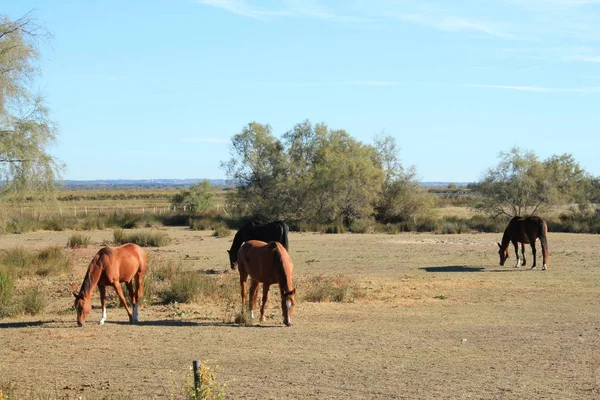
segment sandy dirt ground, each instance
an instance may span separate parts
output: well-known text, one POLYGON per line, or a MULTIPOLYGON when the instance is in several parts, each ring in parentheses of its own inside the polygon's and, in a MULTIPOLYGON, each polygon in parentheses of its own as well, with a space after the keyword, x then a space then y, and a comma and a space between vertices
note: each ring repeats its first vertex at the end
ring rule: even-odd
MULTIPOLYGON (((182 388, 190 383, 192 360, 208 360, 210 365, 218 365, 217 382, 225 384, 225 398, 238 399, 459 399, 600 399, 600 238, 594 235, 550 234, 550 270, 514 268, 514 253, 503 268, 498 265, 497 244, 501 234, 434 235, 430 234, 375 235, 290 233, 290 247, 299 291, 293 327, 282 326, 276 287, 272 288, 267 323, 247 326, 232 323, 231 311, 217 301, 190 305, 148 304, 141 309, 139 325, 130 325, 122 308, 111 308, 105 326, 95 324, 100 317, 98 293, 93 298, 95 307, 85 328, 76 327, 71 291, 79 286, 94 252, 112 240, 112 231, 85 232, 93 241, 87 249, 68 250, 74 257, 73 271, 69 276, 47 279, 43 284, 51 303, 42 315, 0 319, 0 383, 9 384, 24 398, 97 399, 101 398, 146 399, 183 398, 182 388), (315 275, 349 275, 360 287, 365 295, 350 303, 312 303, 301 300, 302 282, 315 275)), ((164 228, 173 241, 169 246, 148 250, 150 257, 174 257, 191 269, 228 270, 226 254, 232 238, 211 238, 211 232, 196 232, 183 228, 164 228)), ((43 248, 53 244, 63 246, 72 232, 38 232, 0 237, 0 250, 14 247, 43 248)))

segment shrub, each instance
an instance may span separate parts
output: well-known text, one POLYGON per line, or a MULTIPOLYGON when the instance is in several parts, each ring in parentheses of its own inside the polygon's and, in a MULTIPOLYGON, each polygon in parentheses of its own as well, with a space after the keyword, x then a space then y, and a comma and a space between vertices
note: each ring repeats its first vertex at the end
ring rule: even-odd
POLYGON ((42 292, 38 286, 34 286, 27 289, 24 293, 22 297, 22 301, 21 305, 23 313, 32 315, 36 315, 42 312, 46 306, 46 300, 42 292))
POLYGON ((374 231, 373 226, 373 222, 369 220, 365 219, 359 219, 352 221, 352 222, 349 227, 349 231, 353 233, 371 233, 374 231))
POLYGON ((214 232, 212 236, 219 238, 227 237, 231 235, 231 230, 222 224, 221 224, 214 226, 214 232))
POLYGON ((79 233, 77 233, 70 236, 67 242, 67 246, 70 248, 85 248, 89 245, 91 240, 90 237, 79 233))
POLYGON ((158 232, 140 232, 129 234, 125 234, 122 229, 118 229, 113 231, 114 242, 117 244, 134 243, 140 246, 145 247, 159 247, 164 246, 169 244, 171 240, 166 233, 158 232))
POLYGON ((362 290, 353 282, 351 278, 344 276, 329 277, 322 275, 310 278, 302 290, 304 300, 311 302, 351 302, 365 295, 362 290))
POLYGON ((7 269, 19 277, 36 275, 41 276, 58 275, 62 273, 67 272, 71 265, 71 258, 59 247, 49 247, 38 252, 25 250, 23 247, 17 247, 0 253, 0 264, 4 265, 7 269))
POLYGON ((175 302, 180 303, 189 303, 193 302, 201 297, 205 299, 210 299, 220 303, 225 303, 229 305, 235 303, 239 300, 239 289, 237 277, 232 274, 207 274, 200 271, 194 271, 184 270, 180 265, 167 261, 163 261, 153 268, 153 273, 149 280, 159 287, 150 290, 157 295, 158 300, 162 303, 167 304, 175 302))
POLYGON ((11 310, 10 308, 12 300, 15 285, 13 276, 6 271, 0 271, 0 317, 3 317, 11 315, 11 310))

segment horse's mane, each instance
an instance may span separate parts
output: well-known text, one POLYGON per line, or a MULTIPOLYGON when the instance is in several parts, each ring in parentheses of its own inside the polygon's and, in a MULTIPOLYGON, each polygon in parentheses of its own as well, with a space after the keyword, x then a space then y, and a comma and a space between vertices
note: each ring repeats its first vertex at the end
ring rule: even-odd
POLYGON ((114 253, 112 248, 108 247, 104 247, 98 251, 90 263, 80 289, 79 294, 80 296, 84 297, 89 294, 90 294, 94 287, 97 283, 103 270, 105 269, 107 258, 110 259, 114 253))
POLYGON ((248 229, 252 229, 253 228, 260 223, 256 220, 252 220, 241 227, 236 233, 232 242, 231 247, 229 251, 232 256, 232 261, 237 261, 237 253, 241 246, 244 241, 244 238, 248 229))
POLYGON ((279 278, 279 283, 281 291, 285 294, 287 294, 293 291, 292 282, 292 277, 290 267, 290 260, 286 253, 285 256, 279 247, 277 242, 273 241, 268 244, 269 249, 273 250, 273 265, 279 278))

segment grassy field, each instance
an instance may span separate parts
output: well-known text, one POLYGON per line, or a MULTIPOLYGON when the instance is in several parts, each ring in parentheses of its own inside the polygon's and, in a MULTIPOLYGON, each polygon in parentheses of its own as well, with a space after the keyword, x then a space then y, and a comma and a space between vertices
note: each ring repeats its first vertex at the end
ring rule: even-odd
MULTIPOLYGON (((233 322, 239 310, 237 273, 201 274, 228 270, 226 252, 233 237, 215 238, 210 231, 195 231, 178 227, 159 229, 172 239, 168 246, 148 249, 151 271, 164 271, 170 264, 179 273, 201 275, 214 281, 218 290, 185 303, 160 303, 160 277, 150 277, 156 286, 149 291, 137 326, 130 326, 125 311, 115 306, 109 309, 107 324, 99 327, 100 311, 95 307, 85 328, 76 328, 71 291, 78 289, 94 252, 114 239, 112 231, 91 231, 89 248, 70 249, 65 247, 71 232, 42 232, 1 236, 0 249, 21 246, 32 251, 60 245, 73 261, 68 272, 48 277, 30 276, 18 281, 17 292, 37 284, 48 303, 43 313, 33 316, 22 315, 0 320, 3 348, 0 358, 0 387, 18 394, 17 398, 185 398, 184 389, 190 385, 192 360, 207 360, 218 367, 216 381, 225 384, 225 398, 320 398, 387 398, 420 399, 491 398, 514 399, 563 398, 600 398, 600 323, 597 315, 600 304, 600 248, 597 235, 550 233, 550 271, 513 268, 514 254, 504 267, 498 266, 497 245, 500 234, 435 235, 431 234, 345 234, 291 233, 290 242, 298 299, 292 328, 282 326, 277 287, 272 287, 265 324, 238 325, 233 322), (325 290, 343 289, 340 301, 324 301, 313 293, 325 281, 325 290)), ((92 299, 97 308, 99 302, 97 293, 92 299)))

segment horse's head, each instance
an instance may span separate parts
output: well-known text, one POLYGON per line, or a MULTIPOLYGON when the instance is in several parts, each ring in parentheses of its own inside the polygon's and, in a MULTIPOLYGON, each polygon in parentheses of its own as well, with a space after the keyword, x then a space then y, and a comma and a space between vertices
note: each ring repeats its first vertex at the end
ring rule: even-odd
POLYGON ((295 289, 294 289, 286 293, 282 293, 282 303, 283 319, 283 323, 287 326, 291 326, 292 322, 293 310, 295 303, 295 289))
POLYGON ((81 293, 77 294, 78 293, 73 293, 75 299, 74 303, 74 307, 77 311, 77 325, 82 328, 88 316, 91 311, 91 301, 88 299, 87 301, 81 293))
POLYGON ((230 266, 232 270, 235 270, 237 266, 237 253, 229 250, 227 250, 230 262, 230 266))
POLYGON ((497 243, 499 247, 499 252, 500 262, 500 266, 503 266, 505 262, 509 257, 508 245, 506 248, 503 248, 501 244, 499 243, 497 243))

